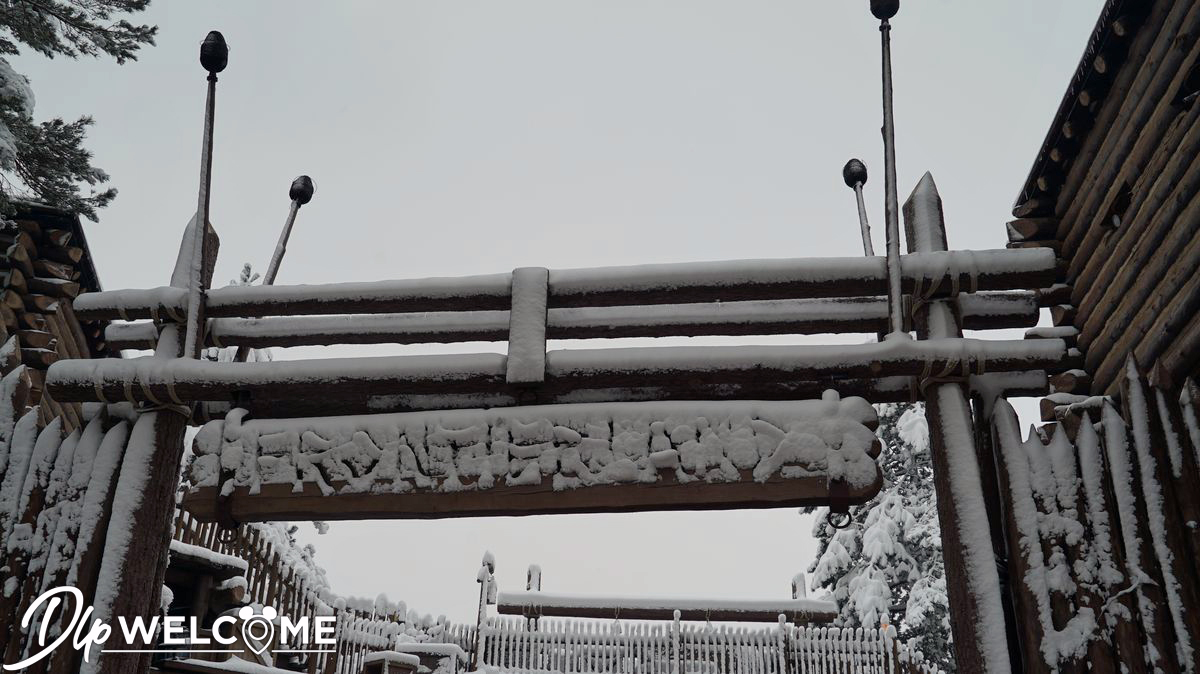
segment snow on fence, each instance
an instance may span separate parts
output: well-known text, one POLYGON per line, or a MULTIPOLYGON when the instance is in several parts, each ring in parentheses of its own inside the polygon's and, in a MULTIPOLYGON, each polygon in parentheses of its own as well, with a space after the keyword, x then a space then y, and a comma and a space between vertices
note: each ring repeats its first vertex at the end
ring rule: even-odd
POLYGON ((1193 382, 1176 391, 1151 386, 1131 358, 1121 381, 1121 410, 1108 397, 1080 398, 1054 409, 1058 422, 1033 431, 1023 440, 1013 408, 1003 401, 997 404, 994 421, 997 460, 1010 559, 1009 568, 1021 637, 1037 647, 1024 651, 1026 672, 1082 671, 1085 662, 1095 671, 1200 671, 1197 638, 1200 631, 1200 428, 1195 409, 1200 396, 1193 382))
POLYGON ((572 674, 935 674, 936 670, 896 639, 895 628, 866 629, 812 627, 783 623, 770 627, 751 627, 670 622, 640 623, 573 621, 500 616, 489 618, 482 628, 477 664, 516 674, 538 674, 548 672, 572 674))
POLYGON ((326 674, 360 674, 367 656, 373 652, 403 650, 415 643, 432 646, 426 650, 434 650, 441 645, 454 646, 448 652, 458 650, 458 657, 468 652, 475 639, 476 626, 463 624, 451 624, 441 618, 432 629, 416 635, 402 623, 403 617, 395 613, 369 614, 356 612, 351 609, 339 613, 337 625, 337 644, 331 665, 320 671, 326 674))
POLYGON ((333 615, 337 617, 334 653, 316 655, 307 672, 330 674, 360 674, 364 657, 371 652, 394 649, 400 643, 417 640, 458 644, 465 651, 474 638, 474 626, 449 624, 443 617, 437 620, 411 612, 403 602, 391 603, 385 599, 361 600, 339 597, 331 591, 322 570, 303 549, 291 542, 282 524, 246 524, 225 534, 215 523, 200 522, 184 510, 176 513, 173 541, 244 560, 246 565, 243 601, 274 607, 283 615, 295 618, 333 615))

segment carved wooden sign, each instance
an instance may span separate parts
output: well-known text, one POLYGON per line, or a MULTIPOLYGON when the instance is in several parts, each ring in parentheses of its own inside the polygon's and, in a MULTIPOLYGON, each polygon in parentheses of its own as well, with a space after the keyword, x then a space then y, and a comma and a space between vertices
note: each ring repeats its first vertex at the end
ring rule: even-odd
POLYGON ((185 475, 190 487, 184 506, 202 520, 227 515, 238 521, 305 519, 427 518, 493 515, 705 509, 863 503, 880 489, 876 412, 866 400, 829 391, 819 400, 784 402, 663 402, 582 404, 313 418, 245 420, 242 409, 202 427, 185 475))

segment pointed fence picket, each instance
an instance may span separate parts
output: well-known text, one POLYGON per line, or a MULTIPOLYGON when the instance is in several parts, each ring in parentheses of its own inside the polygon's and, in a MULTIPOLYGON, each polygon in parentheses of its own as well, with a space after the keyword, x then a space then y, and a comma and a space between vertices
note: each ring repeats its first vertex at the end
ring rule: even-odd
POLYGON ((893 626, 878 629, 809 627, 783 623, 770 627, 667 623, 662 624, 538 619, 504 616, 491 617, 480 627, 483 661, 478 664, 514 674, 817 674, 934 674, 938 671, 900 642, 893 626))

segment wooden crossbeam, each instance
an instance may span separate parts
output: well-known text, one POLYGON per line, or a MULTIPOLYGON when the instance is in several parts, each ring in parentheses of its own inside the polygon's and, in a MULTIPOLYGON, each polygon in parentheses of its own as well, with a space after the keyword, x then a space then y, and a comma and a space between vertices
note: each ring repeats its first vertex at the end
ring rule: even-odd
MULTIPOLYGON (((609 306, 803 298, 885 296, 887 279, 884 257, 750 260, 549 271, 549 307, 609 306)), ((208 290, 206 308, 209 317, 229 317, 442 311, 508 310, 511 300, 511 273, 482 276, 296 286, 232 286, 208 290)), ((1055 282, 1055 257, 1050 249, 1002 249, 998 250, 915 253, 902 257, 902 278, 905 291, 934 289, 935 296, 949 295, 954 289, 991 290, 1035 289, 1050 286, 1055 282)), ((108 319, 138 319, 183 316, 188 294, 180 288, 160 288, 87 293, 76 300, 74 308, 81 320, 108 319)))
MULTIPOLYGON (((587 389, 688 386, 709 380, 723 385, 890 376, 929 376, 1045 369, 1059 363, 1067 353, 1062 340, 981 340, 954 338, 915 341, 901 340, 855 345, 740 347, 656 347, 625 349, 560 350, 547 353, 546 380, 538 391, 546 395, 568 395, 587 389)), ((506 360, 502 354, 447 354, 443 355, 332 359, 254 363, 219 363, 149 358, 61 361, 52 366, 46 383, 53 397, 61 401, 129 400, 154 403, 228 400, 236 393, 258 400, 287 400, 385 397, 398 394, 513 394, 505 380, 506 360)))
MULTIPOLYGON (((887 329, 887 299, 866 297, 777 300, 662 305, 549 309, 545 336, 550 339, 574 339, 722 335, 877 333, 887 329)), ((474 311, 338 316, 304 316, 257 318, 219 318, 208 321, 208 345, 260 348, 314 345, 391 343, 402 344, 449 343, 477 341, 498 342, 509 340, 509 311, 474 311)), ((957 302, 966 329, 992 329, 1036 326, 1039 317, 1036 293, 1029 291, 1004 291, 959 295, 957 302)), ((158 335, 153 323, 110 323, 104 335, 111 349, 146 349, 152 346, 158 335)))
MULTIPOLYGON (((344 493, 328 496, 315 484, 306 482, 298 492, 290 485, 263 485, 256 493, 247 487, 237 487, 221 499, 215 487, 196 488, 184 496, 183 507, 202 521, 216 521, 219 508, 238 522, 255 522, 317 520, 424 519, 500 516, 714 510, 822 506, 831 502, 829 482, 825 477, 791 479, 775 478, 759 483, 746 474, 740 481, 707 485, 680 482, 668 474, 661 483, 611 485, 581 489, 567 497, 549 485, 504 487, 483 491, 466 491, 450 494, 419 492, 394 494, 344 493)), ((848 505, 864 504, 878 492, 879 484, 869 488, 845 492, 843 498, 848 505)))
MULTIPOLYGON (((615 401, 627 402, 703 400, 718 401, 754 400, 793 400, 819 397, 823 391, 834 388, 848 396, 860 396, 875 402, 909 402, 919 399, 918 383, 914 377, 886 376, 861 379, 828 378, 823 380, 753 381, 731 384, 705 379, 643 386, 559 392, 536 391, 532 397, 539 404, 615 401)), ((257 417, 284 417, 344 415, 441 409, 447 410, 486 407, 512 407, 530 403, 530 390, 514 389, 507 391, 493 391, 486 393, 413 394, 399 393, 373 397, 340 395, 336 398, 280 400, 249 399, 240 402, 257 417)), ((1018 372, 998 372, 972 378, 973 387, 1009 397, 1035 397, 1049 393, 1045 370, 1018 372)), ((202 422, 223 417, 231 408, 230 402, 210 402, 200 405, 197 421, 202 422)))
POLYGON ((576 596, 542 592, 499 592, 495 606, 498 614, 519 615, 529 618, 552 617, 570 617, 604 619, 654 620, 673 620, 675 611, 679 611, 681 620, 691 621, 754 622, 775 623, 781 614, 793 623, 831 623, 839 616, 834 602, 812 599, 772 600, 680 599, 642 597, 632 598, 593 596, 576 596))

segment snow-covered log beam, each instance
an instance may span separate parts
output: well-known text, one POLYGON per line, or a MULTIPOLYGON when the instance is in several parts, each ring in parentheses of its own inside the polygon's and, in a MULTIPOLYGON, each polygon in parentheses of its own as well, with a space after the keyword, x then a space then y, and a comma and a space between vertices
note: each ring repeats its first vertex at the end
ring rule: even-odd
MULTIPOLYGON (((876 333, 888 330, 886 298, 825 298, 662 305, 549 309, 547 320, 547 338, 560 339, 725 335, 876 333)), ((402 344, 507 341, 509 334, 509 311, 472 311, 365 315, 211 319, 208 328, 208 343, 212 346, 236 345, 257 348, 315 345, 394 343, 402 344)), ((1039 318, 1037 300, 1030 290, 959 295, 958 304, 966 329, 1033 327, 1039 318)), ((152 323, 113 323, 106 327, 105 338, 111 348, 151 349, 158 332, 152 323)))
POLYGON ((186 477, 190 489, 184 506, 202 521, 226 514, 242 522, 292 519, 424 518, 656 510, 685 510, 862 503, 877 494, 882 478, 874 459, 882 448, 873 430, 879 420, 868 401, 827 391, 822 399, 781 402, 666 402, 560 405, 291 419, 245 419, 246 410, 234 409, 224 419, 207 423, 197 435, 186 477))
MULTIPOLYGON (((735 384, 705 381, 689 381, 672 386, 662 385, 584 390, 554 394, 539 392, 536 398, 538 404, 615 401, 628 402, 704 400, 714 401, 755 400, 769 401, 814 398, 832 386, 846 395, 861 396, 875 403, 892 402, 911 402, 917 395, 915 378, 897 376, 861 379, 764 381, 751 381, 735 384)), ((529 390, 514 390, 503 393, 416 394, 394 393, 389 395, 355 399, 345 397, 307 401, 285 400, 249 400, 244 403, 256 416, 269 417, 324 416, 334 414, 360 414, 441 409, 461 409, 485 407, 512 407, 529 403, 529 390)), ((996 373, 971 378, 972 386, 996 395, 1015 397, 1033 397, 1046 395, 1048 391, 1046 371, 996 373)), ((231 407, 230 402, 208 402, 201 405, 195 420, 200 423, 225 416, 231 407)))
MULTIPOLYGON (((715 381, 723 385, 764 384, 797 381, 829 381, 894 376, 938 376, 1046 369, 1061 361, 1067 350, 1060 340, 983 340, 951 338, 915 341, 897 340, 856 345, 662 347, 561 350, 548 352, 545 383, 535 389, 538 396, 565 397, 585 390, 648 387, 702 389, 715 381)), ((46 385, 55 399, 63 401, 127 400, 156 403, 229 400, 236 393, 255 401, 290 400, 301 406, 306 398, 324 405, 345 398, 385 402, 390 396, 422 394, 477 394, 512 395, 518 391, 505 383, 505 357, 499 354, 438 355, 284 361, 257 363, 222 363, 152 358, 59 361, 50 370, 46 385)))
MULTIPOLYGON (((684 511, 826 506, 832 498, 829 482, 825 477, 787 479, 776 477, 759 483, 743 472, 741 481, 699 485, 679 483, 673 475, 666 475, 661 483, 650 485, 632 484, 589 487, 567 497, 549 485, 501 487, 484 492, 466 491, 446 494, 426 492, 377 494, 348 492, 325 495, 315 483, 304 483, 298 493, 291 485, 264 485, 257 494, 247 487, 235 487, 226 499, 220 499, 217 487, 201 487, 186 493, 182 506, 201 521, 216 521, 222 508, 237 522, 301 521, 305 520, 436 519, 446 518, 667 511, 684 511)), ((863 490, 843 491, 837 496, 849 505, 865 503, 878 492, 878 486, 863 490)), ((334 481, 329 486, 340 490, 346 483, 334 481)))
MULTIPOLYGON (((881 296, 886 294, 885 258, 878 257, 748 260, 549 271, 549 307, 608 306, 805 298, 881 296)), ((206 312, 209 317, 226 317, 442 311, 507 310, 510 304, 511 274, 296 286, 230 286, 207 292, 206 312)), ((919 253, 903 256, 902 269, 905 292, 919 289, 942 297, 954 291, 1036 289, 1052 285, 1056 277, 1054 252, 1047 249, 1002 249, 998 250, 919 253)), ((73 306, 80 320, 182 317, 188 296, 178 288, 160 288, 87 293, 77 299, 73 306)))
POLYGON ((787 600, 676 599, 644 597, 615 597, 534 592, 499 592, 497 598, 497 612, 501 614, 520 615, 529 618, 552 617, 571 617, 605 619, 652 620, 668 621, 673 619, 675 610, 680 611, 680 620, 699 621, 761 622, 775 623, 781 614, 793 623, 830 623, 838 617, 838 611, 835 602, 807 598, 787 600))

